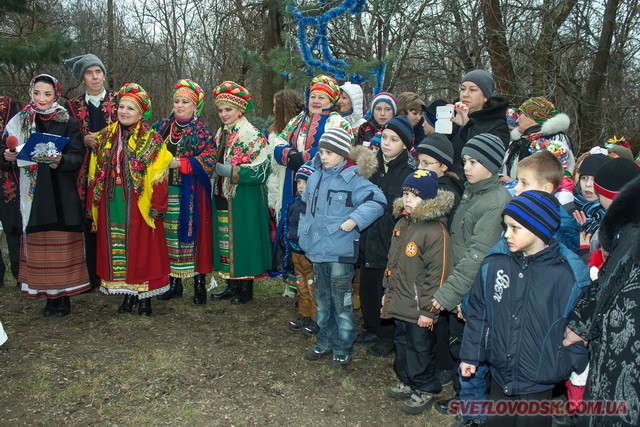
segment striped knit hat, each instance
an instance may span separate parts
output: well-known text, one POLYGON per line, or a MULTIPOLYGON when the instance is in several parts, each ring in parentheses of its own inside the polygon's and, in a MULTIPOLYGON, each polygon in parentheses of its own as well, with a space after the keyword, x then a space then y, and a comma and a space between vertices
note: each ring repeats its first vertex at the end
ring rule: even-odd
POLYGON ((345 158, 348 158, 350 153, 352 139, 346 131, 338 127, 327 129, 320 138, 318 145, 319 148, 324 148, 333 152, 345 158))
POLYGON ((434 133, 426 136, 426 138, 416 148, 416 152, 429 155, 449 168, 451 168, 453 164, 454 149, 452 144, 445 135, 434 133))
POLYGON ((376 105, 380 102, 384 102, 390 105, 394 116, 396 115, 397 107, 397 101, 394 95, 390 93, 386 92, 380 92, 372 98, 371 103, 371 113, 374 110, 376 105))
POLYGON ((299 168, 295 174, 295 180, 301 179, 307 181, 308 179, 315 171, 311 164, 311 161, 308 161, 299 168))
POLYGON ((385 125, 383 129, 388 129, 393 131, 400 137, 407 149, 411 150, 413 147, 414 133, 413 126, 409 120, 406 115, 400 115, 390 119, 385 125))
POLYGON ((502 213, 502 216, 508 215, 539 238, 546 244, 551 238, 558 228, 560 223, 560 213, 558 200, 552 195, 543 191, 531 190, 522 193, 510 201, 505 207, 502 213))
POLYGON ((498 173, 502 165, 503 159, 505 155, 505 148, 503 142, 495 135, 487 133, 482 133, 471 138, 465 145, 462 150, 462 156, 467 155, 480 163, 490 172, 494 175, 498 173))

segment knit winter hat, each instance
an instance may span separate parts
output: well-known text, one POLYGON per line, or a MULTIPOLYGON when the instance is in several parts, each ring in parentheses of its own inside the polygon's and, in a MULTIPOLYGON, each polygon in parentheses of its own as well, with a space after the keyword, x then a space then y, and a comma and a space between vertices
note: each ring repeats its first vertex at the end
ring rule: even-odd
POLYGON ((468 81, 476 84, 480 89, 483 93, 486 98, 488 98, 492 96, 496 88, 495 83, 491 74, 483 70, 475 70, 468 73, 462 78, 461 83, 468 81))
POLYGON ((189 79, 182 79, 174 85, 172 92, 173 98, 174 99, 181 97, 186 98, 193 102, 196 107, 196 114, 200 115, 204 106, 204 92, 200 86, 200 85, 189 79))
POLYGON ((426 107, 424 115, 426 121, 434 128, 437 118, 437 107, 447 105, 446 101, 442 99, 439 99, 434 101, 426 107))
POLYGON ((379 149, 381 145, 381 133, 376 133, 371 139, 371 140, 368 145, 369 146, 374 146, 378 148, 379 149))
POLYGON ((324 148, 333 152, 345 158, 348 158, 350 154, 352 139, 344 129, 336 127, 326 130, 320 138, 318 145, 319 148, 324 148))
POLYGON ((424 200, 436 198, 438 186, 437 176, 435 172, 423 170, 417 170, 408 176, 404 181, 402 187, 403 192, 410 192, 424 200))
POLYGON ((465 145, 462 150, 461 156, 467 155, 480 163, 494 175, 497 174, 502 166, 502 162, 505 154, 505 148, 503 142, 495 135, 487 133, 482 133, 471 138, 465 145))
POLYGON ((74 76, 77 80, 82 81, 85 73, 88 68, 92 66, 98 66, 103 72, 106 79, 106 70, 105 66, 101 60, 96 56, 92 54, 87 54, 83 55, 80 55, 63 61, 63 63, 67 69, 69 69, 74 76))
POLYGON ((136 83, 127 83, 121 87, 118 93, 118 103, 125 99, 131 100, 141 113, 142 113, 145 120, 149 120, 152 114, 151 101, 145 89, 136 83))
POLYGON ((225 81, 214 88, 213 94, 216 99, 215 102, 216 106, 223 102, 237 108, 243 113, 252 109, 253 105, 250 94, 247 89, 235 82, 231 81, 225 81))
POLYGON ((586 156, 580 165, 579 170, 579 174, 582 176, 595 176, 599 169, 611 159, 611 158, 603 154, 591 154, 586 156))
POLYGON ((560 216, 559 203, 555 196, 542 191, 530 190, 522 193, 518 196, 512 199, 505 207, 502 213, 502 216, 508 215, 539 238, 546 244, 557 230, 560 223, 560 216))
POLYGON ((305 181, 309 180, 308 179, 315 171, 311 164, 311 161, 308 161, 299 168, 295 175, 295 180, 301 179, 305 181))
MULTIPOLYGON (((599 169, 595 175, 594 180, 594 190, 599 194, 610 199, 614 199, 617 194, 624 185, 640 175, 640 167, 633 162, 625 158, 616 158, 610 160, 599 169)), ((585 161, 591 156, 588 156, 585 161)))
POLYGON ((403 115, 399 115, 390 119, 385 125, 382 129, 388 129, 393 131, 400 137, 407 149, 411 150, 413 147, 414 133, 413 126, 407 116, 403 115))
POLYGON ((328 95, 329 99, 335 104, 339 98, 340 94, 340 88, 337 82, 333 77, 326 75, 321 74, 313 78, 311 82, 310 88, 310 92, 320 91, 328 95))
POLYGON ((376 105, 381 102, 384 102, 390 105, 392 110, 393 115, 395 116, 397 109, 397 101, 394 95, 390 93, 384 92, 380 92, 372 98, 371 103, 371 113, 374 110, 376 105))
POLYGON ((451 168, 453 164, 454 149, 452 144, 447 137, 441 134, 434 133, 426 136, 426 138, 417 146, 416 151, 423 154, 429 155, 449 168, 451 168))
POLYGON ((538 124, 542 124, 559 113, 555 108, 554 104, 544 97, 535 97, 527 100, 519 107, 518 111, 532 119, 538 124))

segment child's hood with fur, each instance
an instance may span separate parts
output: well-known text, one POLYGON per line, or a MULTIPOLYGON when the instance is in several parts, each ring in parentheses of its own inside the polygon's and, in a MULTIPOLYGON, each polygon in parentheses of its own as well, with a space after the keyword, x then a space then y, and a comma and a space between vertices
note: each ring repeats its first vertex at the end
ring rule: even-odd
MULTIPOLYGON (((452 192, 445 190, 438 190, 436 197, 433 199, 422 200, 407 217, 411 222, 435 220, 440 219, 445 219, 446 217, 452 209, 454 204, 454 195, 452 192)), ((400 217, 404 215, 404 204, 402 198, 399 198, 394 201, 393 208, 393 213, 395 217, 400 217)))

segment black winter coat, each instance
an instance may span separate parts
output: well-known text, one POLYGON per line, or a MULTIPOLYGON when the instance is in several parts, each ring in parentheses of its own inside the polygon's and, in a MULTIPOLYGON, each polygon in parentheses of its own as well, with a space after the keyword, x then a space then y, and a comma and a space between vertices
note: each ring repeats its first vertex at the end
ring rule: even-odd
MULTIPOLYGON (((70 231, 81 232, 84 219, 84 210, 81 204, 77 186, 78 172, 83 163, 85 150, 81 135, 74 120, 69 119, 68 113, 59 112, 55 119, 44 122, 36 115, 36 132, 46 133, 69 137, 69 141, 62 152, 62 159, 57 168, 53 169, 47 164, 38 163, 37 180, 34 192, 29 220, 25 232, 60 231, 70 231)), ((5 170, 14 170, 18 173, 16 162, 7 162, 0 155, 0 167, 5 170)), ((6 137, 0 143, 0 153, 6 149, 6 137)))
POLYGON ((589 342, 590 354, 590 367, 584 400, 609 400, 626 402, 626 414, 603 416, 584 416, 581 425, 598 426, 636 426, 640 424, 640 388, 638 340, 638 326, 640 322, 640 230, 640 178, 636 178, 617 195, 602 221, 599 230, 602 248, 610 254, 601 269, 597 280, 592 283, 587 297, 578 304, 569 318, 568 327, 581 337, 589 342))
POLYGON ((387 203, 384 215, 378 219, 361 234, 359 268, 386 268, 391 239, 396 220, 393 216, 393 202, 398 198, 402 198, 402 185, 407 176, 415 171, 415 166, 407 150, 403 151, 398 157, 387 164, 388 169, 385 173, 382 150, 377 152, 378 169, 370 179, 373 184, 377 185, 386 197, 387 203))
POLYGON ((587 350, 581 342, 568 347, 562 346, 566 317, 589 284, 588 268, 576 254, 561 246, 553 239, 549 242, 549 246, 536 254, 526 257, 521 253, 511 253, 503 238, 487 255, 470 292, 467 304, 463 303, 463 311, 467 320, 464 331, 460 355, 462 361, 476 366, 485 361, 490 365, 492 377, 507 395, 517 395, 535 393, 553 389, 555 384, 568 377, 573 369, 580 373, 587 365, 587 350))
POLYGON ((509 103, 505 98, 497 97, 491 97, 488 102, 489 105, 481 110, 469 114, 469 121, 455 133, 451 139, 454 149, 454 154, 452 171, 458 175, 461 179, 464 179, 462 156, 461 151, 468 140, 477 135, 483 133, 489 133, 499 137, 504 142, 505 150, 510 141, 510 134, 506 120, 506 113, 509 103))
POLYGON ((452 192, 455 200, 451 210, 447 214, 447 230, 451 229, 450 228, 451 224, 455 211, 459 204, 462 196, 464 192, 464 183, 459 179, 453 176, 449 175, 444 175, 438 178, 438 185, 439 189, 452 192))

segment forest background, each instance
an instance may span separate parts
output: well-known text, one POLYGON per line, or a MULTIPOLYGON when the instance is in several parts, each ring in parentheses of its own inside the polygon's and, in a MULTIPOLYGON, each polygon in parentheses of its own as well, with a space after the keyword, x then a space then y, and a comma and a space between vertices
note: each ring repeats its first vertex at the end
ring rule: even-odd
MULTIPOLYGON (((64 98, 82 93, 83 87, 61 66, 63 58, 91 52, 103 59, 108 69, 108 86, 117 90, 125 82, 136 81, 149 91, 153 104, 154 120, 171 112, 171 87, 179 78, 188 77, 205 87, 208 103, 202 118, 214 128, 218 123, 210 92, 222 80, 234 80, 248 87, 257 106, 251 117, 261 127, 272 113, 273 94, 281 88, 304 89, 317 70, 304 64, 297 22, 291 10, 292 5, 311 21, 324 12, 358 2, 364 3, 361 13, 341 15, 328 21, 326 37, 333 57, 346 62, 345 79, 362 76, 367 104, 377 83, 374 70, 384 63, 386 68, 382 90, 397 93, 408 90, 417 92, 427 103, 440 97, 449 100, 456 98, 460 76, 477 67, 492 71, 497 84, 497 95, 506 96, 515 107, 531 96, 547 96, 572 119, 571 133, 576 149, 583 150, 616 135, 628 137, 637 152, 640 138, 640 36, 638 0, 345 0, 200 0, 25 0, 0 0, 0 93, 13 97, 23 104, 28 101, 28 83, 37 72, 49 72, 61 80, 64 98)), ((321 47, 311 49, 311 54, 322 61, 321 47)), ((311 24, 306 30, 309 41, 317 28, 311 24)))

